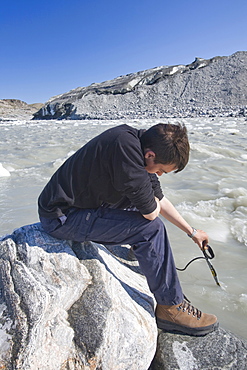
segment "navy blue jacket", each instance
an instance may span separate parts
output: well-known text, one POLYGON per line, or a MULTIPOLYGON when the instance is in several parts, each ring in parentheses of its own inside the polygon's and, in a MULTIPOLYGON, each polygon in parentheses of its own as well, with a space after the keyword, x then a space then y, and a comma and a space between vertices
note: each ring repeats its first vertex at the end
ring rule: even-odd
POLYGON ((163 196, 159 181, 156 174, 149 174, 145 169, 145 162, 142 148, 140 138, 144 130, 138 130, 127 125, 120 125, 104 132, 91 140, 68 159, 65 162, 54 174, 43 190, 39 197, 38 203, 40 216, 48 218, 56 218, 66 214, 69 208, 73 207, 84 208, 97 208, 106 204, 114 208, 115 207, 123 209, 129 206, 134 206, 143 214, 148 214, 154 211, 156 207, 154 196, 161 200, 163 196))

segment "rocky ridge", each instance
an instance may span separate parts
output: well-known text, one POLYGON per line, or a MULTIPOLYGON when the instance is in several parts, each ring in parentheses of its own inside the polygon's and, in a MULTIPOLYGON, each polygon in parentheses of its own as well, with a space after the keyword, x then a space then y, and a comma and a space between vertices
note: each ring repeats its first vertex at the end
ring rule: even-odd
POLYGON ((91 243, 79 243, 58 240, 47 235, 43 230, 41 224, 26 225, 1 239, 0 247, 0 368, 22 370, 109 370, 113 369, 124 370, 154 370, 201 369, 205 370, 220 369, 245 370, 247 366, 247 343, 221 328, 205 337, 191 337, 157 331, 154 314, 154 301, 137 263, 130 258, 129 246, 112 247, 108 250, 102 245, 91 243))
POLYGON ((41 103, 27 104, 26 102, 16 99, 3 99, 1 100, 0 101, 0 121, 13 120, 19 119, 28 120, 32 119, 34 114, 44 105, 41 103))
POLYGON ((66 93, 53 97, 34 115, 34 119, 124 119, 176 117, 218 116, 247 116, 247 51, 241 51, 227 57, 216 57, 209 59, 196 58, 194 62, 188 65, 163 66, 118 77, 112 80, 99 83, 94 83, 87 87, 79 87, 66 93))

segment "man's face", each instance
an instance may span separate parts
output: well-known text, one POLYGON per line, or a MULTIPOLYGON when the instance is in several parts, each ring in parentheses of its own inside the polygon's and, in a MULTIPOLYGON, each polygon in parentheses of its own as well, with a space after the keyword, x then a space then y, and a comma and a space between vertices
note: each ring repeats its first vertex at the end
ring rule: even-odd
POLYGON ((147 151, 145 154, 145 160, 146 164, 145 169, 146 169, 148 173, 155 173, 159 176, 163 175, 162 174, 171 172, 176 170, 176 166, 173 164, 167 164, 155 163, 155 153, 151 151, 147 151))

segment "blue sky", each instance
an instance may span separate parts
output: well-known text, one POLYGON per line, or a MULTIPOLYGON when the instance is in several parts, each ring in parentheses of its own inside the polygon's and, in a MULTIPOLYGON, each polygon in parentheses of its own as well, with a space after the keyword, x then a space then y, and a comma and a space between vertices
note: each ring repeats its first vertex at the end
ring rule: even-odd
POLYGON ((101 82, 122 75, 164 65, 189 64, 197 57, 210 58, 219 55, 230 55, 237 51, 247 50, 247 0, 174 1, 160 0, 17 0, 2 0, 0 11, 0 30, 1 40, 0 63, 0 99, 10 98, 19 99, 30 103, 47 101, 52 96, 63 93, 80 86, 87 86, 94 82, 101 82))

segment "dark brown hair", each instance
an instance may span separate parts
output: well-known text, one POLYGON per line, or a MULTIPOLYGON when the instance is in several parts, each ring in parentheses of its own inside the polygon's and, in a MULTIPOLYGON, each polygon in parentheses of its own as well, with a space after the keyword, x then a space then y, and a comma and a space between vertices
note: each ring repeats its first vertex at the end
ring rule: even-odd
POLYGON ((149 128, 141 137, 141 142, 144 153, 148 149, 152 150, 156 155, 155 159, 155 163, 168 164, 174 164, 176 167, 176 173, 184 169, 188 162, 189 158, 190 147, 188 139, 187 130, 184 124, 164 124, 160 123, 149 128))

